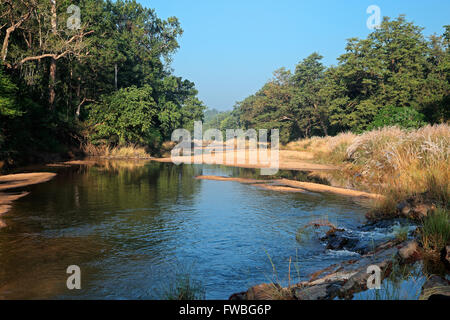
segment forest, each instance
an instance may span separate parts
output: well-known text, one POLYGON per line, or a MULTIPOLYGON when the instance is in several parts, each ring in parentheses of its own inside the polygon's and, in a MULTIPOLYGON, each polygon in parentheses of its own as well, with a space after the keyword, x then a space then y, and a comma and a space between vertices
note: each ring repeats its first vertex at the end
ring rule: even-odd
POLYGON ((81 145, 88 144, 126 145, 133 144, 156 148, 165 140, 170 140, 170 134, 175 128, 192 126, 194 120, 201 120, 205 107, 198 97, 194 83, 173 74, 170 65, 172 56, 179 46, 178 41, 183 31, 177 18, 160 19, 154 10, 148 9, 135 1, 85 0, 0 0, 0 34, 2 66, 0 70, 0 158, 9 164, 34 162, 47 160, 53 154, 65 154, 79 150, 81 145))
POLYGON ((395 19, 385 17, 380 27, 369 34, 366 39, 349 38, 345 51, 338 59, 337 65, 326 66, 316 51, 299 62, 293 71, 283 68, 276 70, 273 77, 257 92, 237 103, 231 111, 221 112, 209 109, 199 100, 194 83, 173 74, 171 63, 173 55, 179 47, 178 41, 183 31, 177 18, 160 19, 154 10, 145 8, 134 0, 83 0, 79 1, 57 0, 0 0, 0 34, 2 66, 0 72, 0 160, 12 165, 46 160, 55 154, 77 154, 86 146, 141 146, 152 152, 158 150, 176 128, 192 128, 195 120, 206 120, 205 128, 279 129, 282 143, 315 136, 333 136, 342 132, 361 133, 376 128, 395 125, 404 128, 417 128, 427 124, 445 123, 449 120, 450 64, 450 26, 444 26, 444 34, 425 37, 422 28, 409 21, 402 15, 395 19))
POLYGON ((428 38, 423 35, 423 29, 411 22, 402 15, 395 19, 385 17, 380 27, 368 35, 366 39, 353 38, 348 40, 345 53, 339 57, 337 66, 325 66, 319 53, 315 52, 298 63, 293 72, 284 68, 276 70, 272 79, 265 84, 259 91, 236 104, 232 112, 210 113, 209 123, 217 125, 222 129, 237 127, 266 129, 279 128, 282 143, 315 136, 333 136, 342 132, 360 133, 385 126, 398 126, 402 128, 417 128, 427 124, 445 123, 449 120, 450 86, 450 26, 444 26, 445 32, 441 35, 433 35, 428 38))

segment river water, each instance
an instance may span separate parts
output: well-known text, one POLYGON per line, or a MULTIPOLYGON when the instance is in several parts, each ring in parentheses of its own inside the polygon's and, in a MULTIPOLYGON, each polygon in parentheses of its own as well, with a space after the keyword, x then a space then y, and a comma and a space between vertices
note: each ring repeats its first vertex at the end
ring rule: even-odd
POLYGON ((281 193, 235 182, 196 180, 197 175, 215 175, 235 177, 257 177, 257 170, 204 165, 186 165, 176 166, 168 163, 111 161, 96 164, 49 169, 58 173, 57 177, 46 183, 25 188, 31 194, 14 203, 13 209, 2 218, 8 227, 0 229, 0 298, 17 299, 158 299, 166 297, 168 291, 179 278, 187 275, 204 290, 206 299, 226 299, 233 293, 247 290, 250 286, 264 282, 277 281, 284 285, 306 279, 313 272, 337 262, 354 258, 356 253, 327 251, 320 241, 313 240, 296 241, 296 231, 311 220, 327 218, 341 227, 351 228, 363 222, 366 209, 344 197, 326 194, 281 193), (66 285, 68 265, 77 265, 81 268, 82 290, 68 290, 66 285))

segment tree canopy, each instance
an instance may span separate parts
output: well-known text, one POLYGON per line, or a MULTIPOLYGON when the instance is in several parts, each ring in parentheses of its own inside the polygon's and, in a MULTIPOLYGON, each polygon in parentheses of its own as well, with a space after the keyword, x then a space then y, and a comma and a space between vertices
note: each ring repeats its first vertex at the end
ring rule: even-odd
POLYGON ((96 143, 104 142, 113 144, 130 143, 154 144, 169 138, 172 130, 178 126, 193 126, 193 121, 202 119, 205 107, 198 98, 194 83, 173 75, 170 66, 172 56, 179 46, 178 40, 183 31, 177 18, 160 19, 154 10, 146 8, 134 0, 49 0, 0 0, 0 37, 2 66, 0 72, 0 133, 3 137, 2 154, 20 151, 32 154, 35 148, 45 152, 55 151, 55 146, 65 147, 83 140, 90 140, 96 143), (24 142, 15 135, 20 131, 24 142))
POLYGON ((400 16, 396 19, 384 18, 380 28, 376 29, 365 39, 352 38, 348 40, 345 53, 339 57, 337 66, 324 67, 321 54, 313 53, 298 63, 293 73, 283 68, 274 72, 274 77, 256 93, 236 104, 233 111, 238 117, 237 123, 244 128, 279 128, 282 142, 314 135, 327 135, 350 130, 354 132, 360 132, 383 125, 396 125, 406 127, 419 126, 425 122, 432 123, 446 122, 449 118, 449 102, 450 84, 449 61, 450 57, 449 44, 450 26, 445 26, 444 34, 425 38, 421 28, 406 20, 405 16, 400 16))

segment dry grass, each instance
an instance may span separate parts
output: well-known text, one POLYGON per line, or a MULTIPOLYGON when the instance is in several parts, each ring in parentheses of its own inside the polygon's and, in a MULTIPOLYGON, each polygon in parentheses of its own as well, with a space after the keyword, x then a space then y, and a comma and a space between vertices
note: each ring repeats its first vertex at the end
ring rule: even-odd
POLYGON ((449 165, 450 143, 450 126, 446 124, 430 125, 416 130, 405 130, 395 127, 387 127, 357 135, 350 133, 344 133, 334 137, 315 137, 290 143, 285 147, 290 150, 298 150, 312 152, 317 161, 345 165, 346 171, 352 174, 357 174, 360 179, 364 181, 370 191, 386 195, 385 199, 375 202, 376 209, 386 213, 394 210, 398 202, 410 196, 424 195, 444 207, 448 207, 450 195, 450 174, 449 165))
POLYGON ((109 158, 120 159, 147 159, 151 157, 145 148, 134 145, 122 146, 112 147, 105 145, 98 145, 98 146, 88 143, 83 146, 83 150, 85 154, 89 156, 109 158))

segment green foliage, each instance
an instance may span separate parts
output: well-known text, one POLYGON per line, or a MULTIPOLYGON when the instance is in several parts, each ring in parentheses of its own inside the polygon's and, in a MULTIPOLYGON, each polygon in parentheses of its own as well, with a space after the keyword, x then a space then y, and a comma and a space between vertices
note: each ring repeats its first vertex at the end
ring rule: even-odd
POLYGON ((0 144, 3 139, 1 158, 28 160, 28 154, 37 155, 44 152, 64 152, 69 147, 77 147, 87 139, 112 146, 131 143, 143 146, 152 146, 169 137, 174 128, 184 126, 192 128, 194 120, 202 120, 204 105, 198 98, 194 83, 172 75, 170 71, 171 56, 179 46, 178 39, 183 31, 176 17, 160 19, 154 10, 144 7, 135 0, 81 0, 77 1, 61 0, 54 7, 54 2, 45 0, 21 1, 0 1, 0 26, 0 43, 7 43, 7 51, 1 52, 3 63, 0 73, 0 144), (81 9, 82 17, 80 29, 73 30, 67 27, 67 20, 71 14, 66 11, 72 3, 81 9), (6 39, 6 30, 18 21, 21 21, 10 34, 6 39), (52 14, 52 9, 56 10, 56 24, 52 14), (93 137, 83 137, 84 133, 92 133, 93 137), (87 126, 90 130, 81 130, 87 126))
POLYGON ((395 238, 396 239, 402 242, 407 240, 408 238, 409 230, 409 226, 407 225, 403 226, 398 226, 394 228, 395 238))
POLYGON ((89 122, 93 127, 95 132, 91 137, 94 142, 105 141, 109 143, 121 145, 132 144, 152 144, 160 135, 154 128, 157 119, 158 111, 154 100, 151 95, 152 91, 151 87, 147 86, 141 88, 133 87, 122 89, 110 95, 102 97, 102 101, 97 104, 92 104, 89 109, 89 122))
POLYGON ((192 278, 189 273, 182 273, 178 272, 175 277, 166 287, 163 291, 161 295, 161 300, 180 300, 184 301, 189 300, 189 301, 198 300, 205 300, 205 289, 200 282, 193 279, 192 278))
POLYGON ((421 231, 422 235, 422 243, 426 249, 434 250, 438 252, 446 246, 450 244, 450 210, 443 208, 437 208, 432 214, 425 218, 423 222, 423 226, 421 231))
POLYGON ((410 107, 399 107, 388 106, 381 108, 375 116, 373 121, 368 127, 369 130, 380 128, 388 126, 398 126, 402 128, 418 128, 425 125, 424 119, 424 115, 420 113, 414 109, 410 107))
POLYGON ((18 108, 16 100, 16 96, 18 89, 17 87, 4 72, 0 68, 0 117, 9 117, 9 118, 21 115, 22 113, 18 108))
POLYGON ((238 118, 234 112, 230 111, 219 112, 218 110, 214 109, 209 109, 205 111, 204 120, 203 130, 205 131, 211 129, 216 129, 221 130, 223 134, 225 139, 226 129, 239 129, 240 127, 238 122, 238 118))
POLYGON ((349 131, 359 133, 378 127, 394 125, 406 128, 416 128, 427 123, 440 123, 448 121, 450 114, 450 53, 449 49, 450 37, 450 26, 445 26, 446 32, 440 36, 433 36, 427 39, 423 36, 421 28, 408 21, 402 15, 395 19, 384 18, 380 28, 374 31, 365 39, 352 38, 348 41, 345 53, 340 56, 338 65, 327 68, 321 63, 322 56, 317 53, 313 53, 298 64, 293 73, 283 68, 276 71, 273 79, 266 84, 258 92, 235 105, 234 112, 239 118, 238 124, 244 128, 263 128, 269 126, 280 129, 280 138, 282 143, 301 138, 307 138, 314 135, 323 136, 349 131))

